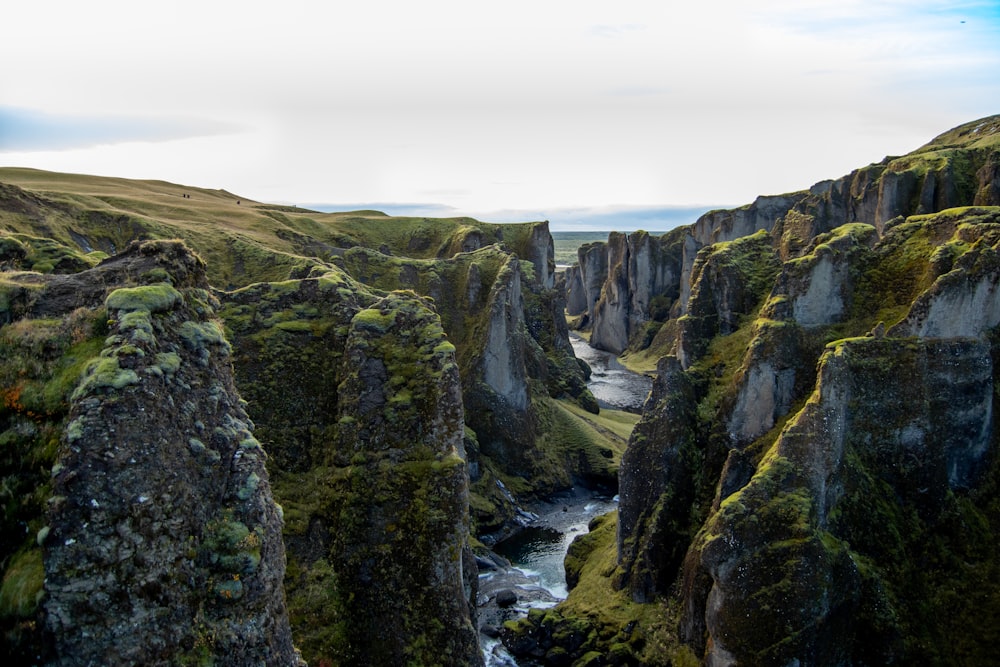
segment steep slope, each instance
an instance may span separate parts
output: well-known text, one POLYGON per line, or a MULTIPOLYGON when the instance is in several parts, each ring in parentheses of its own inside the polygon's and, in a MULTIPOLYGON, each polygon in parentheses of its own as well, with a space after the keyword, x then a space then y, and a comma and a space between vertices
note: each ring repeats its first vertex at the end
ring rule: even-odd
MULTIPOLYGON (((574 478, 600 481, 610 486, 614 484, 613 460, 598 456, 574 456, 562 451, 569 443, 550 442, 543 421, 553 398, 570 398, 594 413, 598 408, 585 384, 584 369, 574 357, 568 338, 561 293, 545 286, 533 263, 522 261, 503 246, 492 245, 470 252, 460 253, 446 260, 417 260, 401 258, 362 248, 352 249, 337 261, 349 274, 377 289, 410 289, 432 298, 446 332, 455 346, 461 372, 467 424, 475 438, 469 442, 477 509, 476 520, 483 532, 502 527, 497 521, 513 517, 514 508, 495 483, 499 480, 525 497, 538 497, 571 485, 574 478)), ((548 239, 545 226, 538 226, 548 239)))
POLYGON ((200 260, 180 243, 151 242, 130 245, 120 256, 75 275, 5 274, 3 285, 9 323, 0 330, 4 399, 0 417, 3 428, 5 488, 14 493, 5 497, 3 615, 7 643, 16 664, 34 664, 39 658, 60 666, 103 663, 196 664, 296 663, 283 593, 284 561, 280 509, 273 501, 261 449, 233 382, 229 355, 200 260))
MULTIPOLYGON (((860 168, 838 179, 817 183, 807 190, 783 195, 758 197, 753 203, 737 209, 708 212, 693 224, 651 241, 674 250, 650 254, 648 263, 630 261, 630 245, 651 245, 642 231, 634 239, 614 236, 602 247, 589 247, 569 277, 601 275, 602 288, 589 287, 585 306, 579 293, 575 298, 578 307, 571 314, 588 313, 581 326, 593 331, 594 345, 616 353, 641 350, 653 342, 647 323, 665 321, 667 311, 675 318, 685 315, 697 280, 692 277, 698 250, 716 243, 724 243, 762 231, 770 234, 775 250, 783 261, 802 255, 813 238, 848 223, 861 222, 874 226, 880 236, 894 219, 964 206, 1000 206, 1000 116, 993 116, 949 130, 914 152, 860 168), (659 294, 670 303, 651 312, 648 304, 659 294), (605 272, 587 268, 607 266, 605 272)), ((654 343, 661 355, 670 351, 677 338, 669 326, 664 337, 654 343)))
MULTIPOLYGON (((1000 201, 995 200, 995 168, 1000 140, 1000 116, 957 127, 911 155, 885 161, 795 195, 770 229, 719 225, 720 238, 698 250, 660 342, 676 351, 661 360, 657 382, 622 460, 616 541, 607 528, 570 551, 579 582, 567 601, 551 612, 508 628, 505 642, 514 649, 527 645, 523 637, 545 636, 550 654, 557 648, 575 660, 618 660, 618 664, 817 665, 990 663, 1000 615, 1000 526, 996 490, 1000 476, 995 419, 1000 286, 1000 201), (578 644, 555 635, 571 626, 596 639, 578 644), (723 241, 731 227, 750 234, 723 241), (600 599, 614 613, 599 612, 600 599)), ((699 246, 691 229, 686 248, 699 246)))
POLYGON ((272 456, 276 493, 285 509, 289 572, 286 583, 293 630, 306 658, 336 663, 400 663, 476 664, 481 658, 474 629, 475 565, 467 546, 469 531, 469 495, 460 382, 455 353, 429 303, 405 291, 379 296, 335 269, 317 278, 258 284, 220 296, 225 305, 221 312, 234 345, 236 377, 250 406, 261 406, 255 415, 258 435, 272 456), (393 619, 390 635, 379 631, 387 618, 393 619))

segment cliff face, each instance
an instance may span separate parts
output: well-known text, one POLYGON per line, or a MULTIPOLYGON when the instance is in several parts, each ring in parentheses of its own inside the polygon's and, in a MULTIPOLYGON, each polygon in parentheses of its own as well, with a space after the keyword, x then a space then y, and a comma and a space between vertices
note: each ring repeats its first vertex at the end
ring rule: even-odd
MULTIPOLYGON (((650 255, 650 262, 628 262, 627 240, 612 235, 604 248, 588 247, 586 262, 582 248, 578 268, 583 280, 588 274, 585 264, 595 264, 590 255, 605 255, 607 267, 602 288, 588 290, 603 296, 588 300, 588 317, 580 322, 581 328, 593 330, 594 346, 618 353, 647 347, 651 340, 642 326, 651 319, 647 306, 658 294, 673 304, 673 318, 687 314, 699 278, 694 273, 700 249, 766 231, 782 261, 802 256, 814 238, 854 221, 872 225, 880 236, 899 217, 928 214, 959 206, 1000 204, 996 185, 999 159, 994 140, 998 122, 993 116, 946 132, 913 153, 860 168, 838 179, 817 183, 807 190, 784 195, 758 197, 753 203, 737 209, 708 212, 690 226, 679 228, 658 241, 673 247, 670 252, 650 255)), ((670 352, 668 340, 664 352, 670 352)))
POLYGON ((289 569, 286 585, 293 632, 306 657, 338 663, 394 663, 409 660, 457 665, 476 664, 481 660, 474 624, 475 570, 467 545, 469 530, 469 479, 464 446, 463 408, 456 353, 430 303, 410 292, 374 293, 336 269, 315 278, 255 285, 220 296, 226 305, 222 312, 237 351, 234 357, 237 378, 250 406, 260 406, 257 435, 272 454, 276 493, 285 508, 289 569), (391 619, 393 632, 384 633, 386 619, 391 619))
MULTIPOLYGON (((544 286, 550 274, 501 245, 491 245, 443 259, 428 261, 398 257, 360 248, 350 250, 338 261, 348 273, 375 289, 410 289, 432 298, 450 340, 455 344, 461 374, 467 426, 470 430, 469 457, 474 485, 475 521, 481 533, 499 532, 516 517, 516 508, 497 481, 508 475, 523 478, 520 494, 543 495, 572 484, 574 478, 591 478, 613 483, 610 459, 598 469, 581 461, 600 461, 602 457, 566 457, 559 445, 546 438, 545 416, 553 398, 570 398, 589 411, 597 411, 596 403, 585 384, 584 370, 574 357, 564 317, 565 303, 561 292, 544 286)), ((539 253, 549 257, 547 232, 539 253)))
POLYGON ((296 664, 282 588, 285 564, 280 510, 272 498, 263 452, 235 387, 226 343, 205 278, 204 265, 180 243, 152 242, 131 245, 126 252, 98 267, 72 276, 13 275, 13 281, 32 286, 8 316, 13 320, 4 330, 4 345, 22 350, 4 362, 21 366, 17 383, 7 383, 2 415, 6 439, 30 450, 36 437, 46 439, 46 454, 36 453, 35 465, 51 465, 51 481, 40 476, 28 492, 48 508, 29 505, 21 518, 31 535, 4 544, 15 561, 4 576, 4 599, 18 598, 13 617, 25 621, 15 626, 14 654, 39 651, 46 661, 62 665, 109 663, 180 664, 211 660, 218 664, 296 664), (48 368, 25 356, 24 344, 48 346, 51 357, 48 368))
POLYGON ((482 662, 474 620, 476 572, 463 572, 473 560, 468 550, 468 479, 463 442, 463 406, 454 347, 447 341, 436 314, 412 295, 393 294, 358 312, 352 320, 344 355, 345 376, 338 389, 335 489, 340 489, 340 521, 334 533, 331 564, 336 572, 346 637, 345 661, 355 664, 402 664, 409 661, 425 664, 476 665, 482 662))
MULTIPOLYGON (((752 478, 734 494, 721 496, 719 509, 697 535, 688 552, 684 568, 682 637, 710 664, 850 664, 924 660, 928 657, 912 638, 923 633, 913 625, 926 615, 925 601, 910 599, 905 588, 923 549, 916 537, 938 535, 955 514, 972 511, 960 507, 954 492, 967 489, 979 480, 992 439, 993 370, 988 343, 976 340, 908 341, 872 338, 841 342, 824 355, 815 393, 760 462, 752 478), (889 554, 906 573, 890 572, 889 554)), ((958 551, 969 546, 956 539, 947 546, 958 551)))
POLYGON ((614 232, 610 236, 607 244, 591 244, 580 249, 581 267, 585 259, 594 270, 581 270, 584 276, 606 275, 603 286, 592 285, 587 292, 590 306, 587 321, 592 332, 590 342, 596 348, 619 353, 627 348, 631 339, 642 333, 647 322, 654 318, 654 310, 666 312, 678 297, 683 263, 683 248, 679 234, 669 234, 659 238, 640 231, 628 235, 614 232))
POLYGON ((657 644, 673 664, 741 665, 970 664, 991 660, 993 639, 969 628, 996 627, 1000 614, 1000 590, 992 578, 1000 569, 996 405, 1000 210, 993 201, 1000 118, 990 118, 958 128, 915 152, 768 203, 772 212, 751 225, 751 213, 711 214, 683 233, 683 253, 697 249, 663 329, 671 335, 655 386, 622 460, 615 559, 592 539, 582 544, 573 565, 579 584, 553 613, 568 623, 589 617, 600 637, 629 626, 628 648, 613 648, 639 662, 654 660, 648 646, 657 644), (601 598, 628 622, 595 611, 601 598))

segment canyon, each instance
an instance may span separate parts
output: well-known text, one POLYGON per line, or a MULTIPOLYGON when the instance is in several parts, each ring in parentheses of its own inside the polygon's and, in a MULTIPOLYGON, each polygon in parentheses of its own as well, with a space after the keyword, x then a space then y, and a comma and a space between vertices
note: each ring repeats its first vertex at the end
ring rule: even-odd
POLYGON ((12 664, 480 664, 477 573, 495 545, 532 521, 526 508, 575 487, 618 491, 618 511, 595 518, 566 554, 567 600, 502 624, 498 636, 521 665, 982 664, 989 661, 1000 616, 995 388, 1000 289, 1000 116, 948 130, 923 147, 795 193, 765 196, 663 234, 618 233, 580 248, 577 265, 557 273, 547 222, 498 225, 466 219, 395 218, 372 211, 325 214, 172 184, 0 168, 0 474, 3 480, 0 623, 12 664), (591 369, 573 353, 571 328, 627 365, 656 375, 634 430, 587 388, 591 369))

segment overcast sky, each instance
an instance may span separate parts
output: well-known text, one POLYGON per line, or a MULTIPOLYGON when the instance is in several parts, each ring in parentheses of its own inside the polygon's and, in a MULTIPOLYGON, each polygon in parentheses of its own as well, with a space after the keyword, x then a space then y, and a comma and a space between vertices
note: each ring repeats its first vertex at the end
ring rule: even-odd
POLYGON ((891 155, 908 152, 955 125, 1000 112, 1000 3, 911 0, 707 0, 681 3, 662 0, 513 0, 490 4, 468 0, 283 2, 37 0, 6 3, 0 54, 0 165, 138 178, 153 178, 230 191, 255 200, 301 204, 404 206, 430 214, 469 214, 489 220, 549 218, 557 229, 582 224, 592 213, 604 217, 675 209, 692 216, 705 207, 747 204, 757 195, 797 190, 891 155))

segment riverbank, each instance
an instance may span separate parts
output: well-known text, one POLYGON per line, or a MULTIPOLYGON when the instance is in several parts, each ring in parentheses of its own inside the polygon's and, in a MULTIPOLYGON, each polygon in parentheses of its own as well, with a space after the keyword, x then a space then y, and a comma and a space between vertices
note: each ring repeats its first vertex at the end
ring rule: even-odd
POLYGON ((534 608, 551 608, 566 598, 567 590, 563 560, 571 542, 578 536, 586 533, 592 518, 617 509, 617 498, 599 495, 583 489, 576 489, 529 508, 537 517, 531 524, 494 547, 495 557, 477 559, 480 567, 478 600, 479 622, 482 644, 487 667, 513 667, 518 664, 497 639, 500 629, 505 621, 521 618, 534 608))
MULTIPOLYGON (((525 509, 536 517, 519 532, 495 545, 489 557, 479 557, 479 589, 477 602, 482 646, 487 667, 517 667, 517 662, 497 639, 504 622, 524 617, 529 610, 551 608, 568 596, 564 564, 566 552, 575 538, 586 533, 593 518, 617 509, 616 489, 605 495, 591 490, 577 488, 525 509)), ((588 363, 592 371, 587 385, 601 406, 600 415, 591 415, 572 406, 565 405, 607 438, 626 444, 652 386, 651 377, 628 370, 611 354, 592 348, 586 340, 575 334, 570 335, 576 356, 588 363)))

